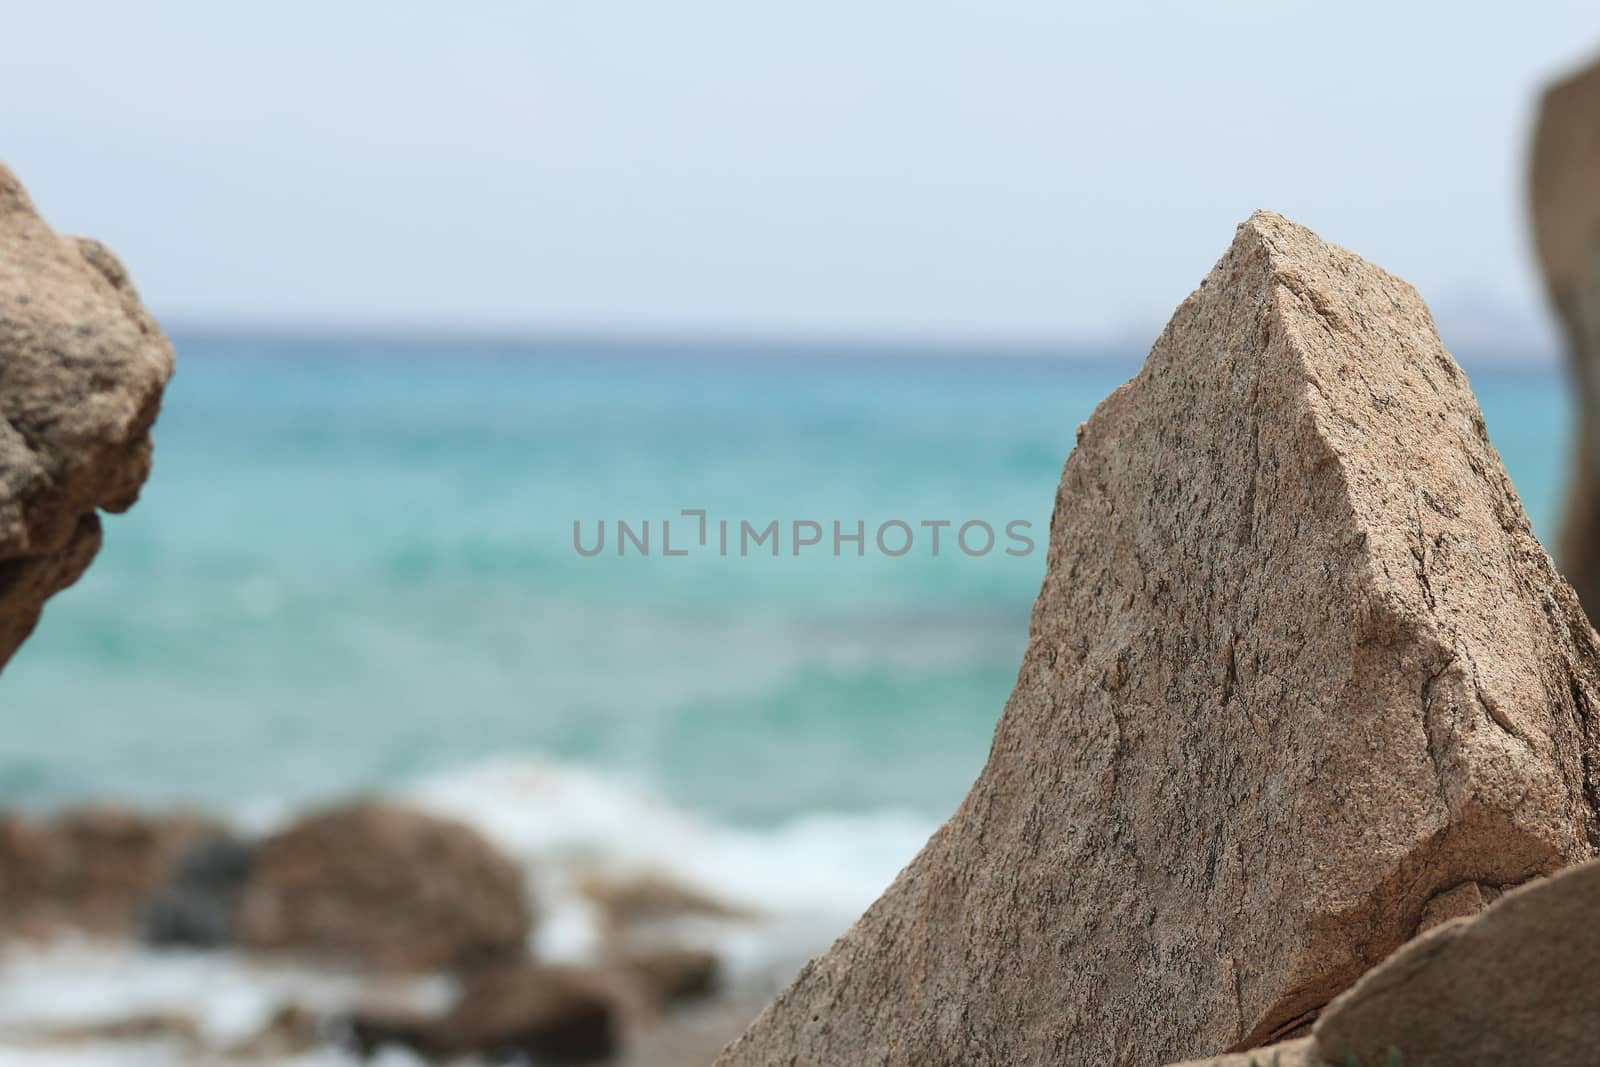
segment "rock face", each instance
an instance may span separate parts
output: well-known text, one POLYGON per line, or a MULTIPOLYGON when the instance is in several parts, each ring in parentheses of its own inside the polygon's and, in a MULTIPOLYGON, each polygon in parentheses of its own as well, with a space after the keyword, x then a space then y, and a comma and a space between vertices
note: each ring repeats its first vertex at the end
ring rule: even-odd
POLYGON ((34 628, 46 599, 79 578, 99 548, 101 533, 97 510, 120 512, 132 505, 150 468, 152 445, 149 433, 174 362, 171 346, 141 303, 121 263, 97 241, 58 235, 39 217, 16 176, 0 164, 0 667, 34 628))
POLYGON ((1303 1064, 1383 1063, 1390 1048, 1401 1050, 1406 1062, 1442 1067, 1589 1067, 1600 1044, 1600 911, 1600 864, 1591 861, 1510 891, 1477 917, 1452 920, 1407 943, 1326 1007, 1309 1038, 1244 1055, 1195 1060, 1187 1067, 1248 1067, 1250 1060, 1290 1067, 1303 1064))
POLYGON ((1593 617, 1600 617, 1600 126, 1594 118, 1600 111, 1600 67, 1598 63, 1548 88, 1542 100, 1532 151, 1530 190, 1533 232, 1548 295, 1562 325, 1578 402, 1578 438, 1558 552, 1560 567, 1593 617))
POLYGON ((1417 931, 1435 898, 1470 881, 1497 891, 1594 854, 1600 777, 1596 636, 1531 531, 1467 385, 1411 286, 1275 214, 1257 213, 1164 330, 1139 374, 1099 405, 1065 466, 1054 510, 1047 567, 1016 687, 998 725, 988 763, 962 805, 878 901, 723 1053, 719 1064, 1157 1064, 1297 1035, 1330 1000, 1417 931))
POLYGON ((355 964, 382 971, 419 972, 449 969, 523 954, 533 922, 528 893, 520 869, 475 831, 464 824, 389 805, 365 801, 311 816, 269 839, 253 854, 232 927, 234 934, 245 947, 355 964))

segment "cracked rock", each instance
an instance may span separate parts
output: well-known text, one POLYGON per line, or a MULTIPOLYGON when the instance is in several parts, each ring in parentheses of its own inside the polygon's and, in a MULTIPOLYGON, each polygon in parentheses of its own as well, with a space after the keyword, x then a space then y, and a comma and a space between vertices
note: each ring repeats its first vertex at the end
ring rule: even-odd
POLYGON ((1424 302, 1408 284, 1278 215, 1258 212, 1164 330, 1138 375, 1099 405, 1066 463, 1056 500, 1047 565, 1016 687, 1001 716, 987 764, 965 801, 877 902, 722 1054, 723 1067, 780 1063, 1153 1065, 1301 1035, 1331 999, 1410 937, 1456 886, 1512 886, 1594 854, 1599 764, 1597 638, 1534 535, 1493 448, 1465 377, 1439 340, 1424 302))
POLYGON ((40 217, 15 175, 0 164, 0 667, 34 629, 46 599, 76 581, 94 557, 102 538, 98 511, 121 512, 133 504, 150 467, 152 446, 149 432, 174 361, 171 346, 137 296, 121 263, 99 242, 55 234, 40 217))

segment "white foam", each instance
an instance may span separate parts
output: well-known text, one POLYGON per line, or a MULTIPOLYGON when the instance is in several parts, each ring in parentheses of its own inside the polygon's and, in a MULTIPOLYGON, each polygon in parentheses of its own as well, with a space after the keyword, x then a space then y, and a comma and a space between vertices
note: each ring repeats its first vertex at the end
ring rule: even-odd
POLYGON ((593 952, 599 933, 595 912, 576 887, 580 881, 597 874, 614 878, 654 875, 755 913, 761 920, 753 924, 701 925, 700 940, 728 955, 730 965, 756 967, 820 950, 873 901, 936 828, 928 818, 904 812, 805 815, 771 829, 756 830, 719 825, 673 808, 641 787, 584 769, 528 758, 498 761, 420 782, 405 798, 427 809, 468 822, 526 865, 544 913, 536 950, 546 959, 582 960, 593 952))

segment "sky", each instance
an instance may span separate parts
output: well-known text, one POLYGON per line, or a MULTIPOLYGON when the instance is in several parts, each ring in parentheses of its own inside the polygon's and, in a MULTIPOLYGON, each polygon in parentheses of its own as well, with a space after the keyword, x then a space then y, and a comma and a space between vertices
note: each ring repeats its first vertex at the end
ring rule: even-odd
POLYGON ((148 302, 168 326, 422 329, 938 340, 959 343, 1145 343, 1227 246, 1234 226, 1258 206, 1279 210, 1414 282, 1433 306, 1448 344, 1546 348, 1551 344, 1524 223, 1523 160, 1540 85, 1600 51, 1600 5, 1589 3, 1069 3, 1064 0, 876 0, 460 3, 67 3, 10 10, 0 82, 0 150, 57 228, 96 235, 121 253, 148 302))

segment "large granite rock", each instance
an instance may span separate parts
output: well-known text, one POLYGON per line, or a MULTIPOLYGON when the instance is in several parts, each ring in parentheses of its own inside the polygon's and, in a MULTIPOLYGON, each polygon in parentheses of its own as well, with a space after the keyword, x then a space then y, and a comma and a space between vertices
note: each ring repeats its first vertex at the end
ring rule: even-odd
POLYGON ((1139 374, 1105 400, 1081 430, 1057 493, 1047 566, 1017 684, 998 726, 987 765, 961 807, 856 925, 799 976, 719 1059, 720 1064, 1157 1064, 1299 1034, 1327 1003, 1436 916, 1430 902, 1469 881, 1498 891, 1594 854, 1599 780, 1597 637, 1532 533, 1461 371, 1441 345, 1423 302, 1409 285, 1275 214, 1257 213, 1164 330, 1139 374))
POLYGON ((1195 1060, 1186 1067, 1247 1067, 1250 1062, 1296 1067, 1302 1064, 1383 1063, 1392 1049, 1401 1051, 1406 1063, 1442 1067, 1590 1067, 1600 1046, 1600 922, 1600 862, 1589 862, 1509 891, 1477 917, 1452 919, 1406 944, 1326 1007, 1309 1038, 1244 1055, 1195 1060))
POLYGON ((473 829, 455 821, 376 802, 359 802, 312 815, 266 840, 251 858, 230 930, 245 947, 400 973, 444 970, 522 956, 533 924, 530 897, 520 868, 473 829))
POLYGON ((1530 196, 1534 239, 1549 298, 1563 329, 1577 400, 1577 440, 1557 554, 1560 567, 1593 617, 1600 617, 1600 118, 1600 62, 1549 87, 1542 100, 1533 145, 1530 172, 1530 196))
POLYGON ((124 268, 107 248, 92 240, 58 235, 40 218, 15 175, 0 164, 0 667, 35 627, 46 598, 77 580, 96 553, 102 536, 97 510, 121 512, 133 504, 150 467, 152 447, 149 432, 173 364, 173 350, 152 317, 142 306, 124 268))

